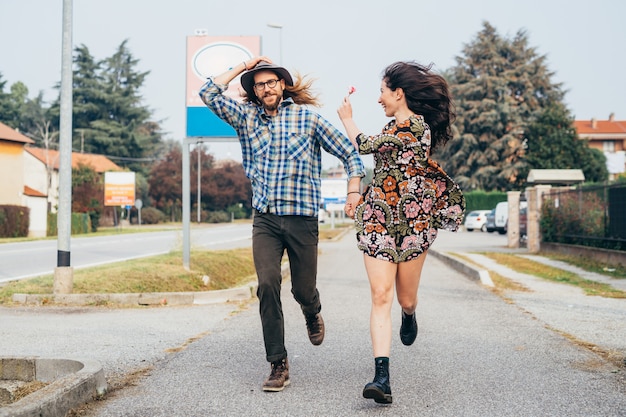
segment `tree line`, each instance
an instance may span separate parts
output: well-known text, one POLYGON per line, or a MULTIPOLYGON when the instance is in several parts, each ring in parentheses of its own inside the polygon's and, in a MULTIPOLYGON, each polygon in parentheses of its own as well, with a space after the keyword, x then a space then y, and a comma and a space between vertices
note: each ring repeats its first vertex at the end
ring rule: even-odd
MULTIPOLYGON (((153 112, 144 104, 141 89, 149 72, 139 72, 136 68, 139 60, 135 58, 124 40, 113 55, 102 60, 96 60, 85 45, 76 46, 73 55, 73 78, 72 151, 77 152, 104 155, 120 166, 136 173, 136 194, 144 203, 145 207, 158 209, 163 215, 163 219, 180 220, 182 196, 182 145, 178 142, 166 139, 159 120, 153 120, 153 112)), ((191 179, 197 179, 198 158, 200 158, 201 183, 200 192, 204 220, 213 212, 230 212, 242 216, 251 213, 251 188, 240 163, 224 162, 216 166, 213 155, 198 145, 191 155, 191 179)), ((30 99, 28 88, 21 82, 16 82, 6 91, 6 83, 0 72, 0 120, 34 140, 36 146, 48 149, 58 149, 60 114, 60 95, 51 103, 45 103, 42 92, 30 99)), ((73 170, 73 211, 90 213, 96 225, 104 209, 102 182, 90 167, 82 166, 73 170)), ((190 184, 194 211, 197 200, 198 185, 196 180, 190 184)), ((60 83, 54 87, 60 91, 60 83)))
POLYGON ((579 139, 573 124, 574 118, 563 102, 565 92, 562 85, 551 80, 554 74, 547 66, 545 55, 539 55, 534 47, 529 46, 527 33, 523 29, 511 38, 501 37, 493 26, 486 22, 473 40, 464 46, 461 55, 456 57, 456 65, 445 72, 456 104, 457 115, 454 138, 434 156, 457 181, 464 190, 504 191, 524 189, 529 169, 582 169, 588 182, 599 182, 608 180, 606 158, 602 152, 588 147, 587 141, 579 139))
MULTIPOLYGON (((470 42, 464 45, 455 65, 443 73, 449 83, 456 106, 457 118, 454 124, 454 140, 433 156, 465 190, 500 191, 521 190, 530 169, 582 169, 588 182, 606 181, 608 177, 605 158, 602 152, 588 147, 586 141, 579 139, 573 126, 574 119, 564 103, 565 92, 562 85, 552 80, 554 74, 548 67, 546 57, 530 46, 526 32, 520 29, 512 38, 502 37, 490 23, 484 21, 482 29, 470 42)), ((137 62, 124 40, 112 56, 101 60, 94 59, 86 45, 75 47, 73 57, 73 125, 72 146, 74 151, 105 155, 121 166, 137 173, 138 193, 146 205, 160 209, 168 218, 178 219, 182 200, 181 167, 182 144, 166 139, 159 120, 153 120, 153 111, 145 105, 140 91, 149 72, 138 72, 137 62)), ((0 113, 1 121, 33 139, 39 147, 57 149, 60 106, 59 97, 51 103, 44 103, 42 92, 30 99, 28 88, 21 82, 15 83, 8 89, 0 71, 0 113)), ((203 211, 217 211, 240 206, 249 211, 251 190, 240 163, 215 166, 214 158, 199 147, 192 154, 191 170, 196 170, 198 155, 201 159, 201 202, 203 211)), ((192 202, 197 202, 197 185, 192 182, 192 202)))

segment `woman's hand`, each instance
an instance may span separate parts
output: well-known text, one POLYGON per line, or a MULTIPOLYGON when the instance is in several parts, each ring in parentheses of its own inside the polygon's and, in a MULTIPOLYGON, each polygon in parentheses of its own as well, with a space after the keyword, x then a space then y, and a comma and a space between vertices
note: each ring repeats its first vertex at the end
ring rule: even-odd
POLYGON ((337 110, 337 112, 342 122, 345 120, 352 119, 352 109, 351 104, 349 98, 349 96, 346 96, 337 110))
POLYGON ((358 146, 356 142, 356 138, 360 132, 354 121, 352 117, 352 107, 348 96, 346 96, 337 110, 337 112, 343 125, 344 125, 348 137, 357 150, 358 146))
POLYGON ((353 219, 355 214, 355 210, 357 206, 360 201, 361 195, 356 193, 350 193, 347 197, 345 206, 344 207, 344 211, 347 216, 353 219))

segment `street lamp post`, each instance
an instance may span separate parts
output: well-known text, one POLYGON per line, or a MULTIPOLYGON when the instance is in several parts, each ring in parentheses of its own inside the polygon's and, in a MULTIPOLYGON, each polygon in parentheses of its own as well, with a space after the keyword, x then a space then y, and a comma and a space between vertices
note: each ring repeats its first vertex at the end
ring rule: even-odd
POLYGON ((282 43, 282 33, 283 25, 278 24, 274 23, 268 23, 267 26, 271 28, 278 29, 279 29, 279 63, 282 67, 283 64, 282 59, 282 48, 283 50, 282 43))
POLYGON ((73 81, 72 62, 72 38, 73 0, 63 0, 62 33, 62 58, 60 98, 59 161, 59 204, 57 212, 57 266, 54 273, 53 293, 58 294, 71 294, 73 289, 73 271, 70 260, 71 227, 72 177, 71 165, 72 153, 72 132, 73 126, 72 122, 73 100, 72 85, 73 81))

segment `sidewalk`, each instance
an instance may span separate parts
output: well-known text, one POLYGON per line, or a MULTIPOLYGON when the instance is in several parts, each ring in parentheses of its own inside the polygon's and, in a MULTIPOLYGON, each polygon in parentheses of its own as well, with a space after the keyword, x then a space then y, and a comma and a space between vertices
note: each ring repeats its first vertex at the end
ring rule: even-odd
MULTIPOLYGON (((525 249, 509 249, 504 246, 488 247, 460 247, 457 245, 470 238, 483 239, 487 237, 464 232, 454 234, 442 232, 433 247, 441 253, 460 253, 486 270, 495 272, 528 288, 529 292, 507 292, 506 297, 522 310, 531 314, 550 328, 574 337, 582 343, 594 345, 616 358, 626 358, 626 299, 606 298, 586 295, 580 288, 565 284, 560 284, 529 275, 520 273, 497 263, 489 258, 474 252, 495 251, 510 252, 549 266, 578 274, 582 278, 610 285, 616 289, 626 291, 626 279, 616 279, 611 277, 589 272, 563 262, 536 255, 527 255, 525 249)), ((506 238, 502 237, 502 245, 506 245, 506 238)))
MULTIPOLYGON (((319 347, 309 344, 303 318, 285 282, 283 296, 286 321, 286 341, 290 359, 292 384, 282 393, 268 394, 259 389, 270 368, 265 361, 256 300, 217 304, 136 309, 76 308, 0 308, 0 348, 5 356, 35 356, 51 358, 87 358, 100 362, 111 387, 133 374, 145 370, 146 376, 90 406, 88 416, 231 416, 252 415, 307 416, 376 416, 382 414, 440 416, 626 416, 626 392, 625 371, 562 336, 560 331, 606 349, 626 353, 626 301, 584 296, 574 287, 546 283, 529 276, 513 276, 534 290, 527 293, 506 293, 511 302, 507 302, 434 255, 427 259, 421 284, 418 310, 419 336, 412 347, 402 346, 397 335, 400 319, 399 307, 394 301, 391 376, 394 404, 385 408, 361 398, 361 387, 373 377, 369 323, 370 295, 361 255, 355 248, 353 234, 349 234, 338 242, 320 244, 319 286, 327 330, 325 342, 319 347)), ((460 252, 502 275, 511 274, 472 252, 505 250, 506 237, 481 233, 441 233, 432 249, 443 255, 460 252)))

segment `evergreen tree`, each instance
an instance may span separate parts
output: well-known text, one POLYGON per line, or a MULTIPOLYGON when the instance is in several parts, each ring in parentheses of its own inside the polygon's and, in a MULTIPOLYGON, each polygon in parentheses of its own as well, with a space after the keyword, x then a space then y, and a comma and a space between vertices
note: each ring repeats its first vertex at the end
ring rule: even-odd
POLYGON ((29 90, 23 82, 19 81, 11 85, 9 97, 11 103, 14 110, 13 117, 11 121, 15 129, 24 134, 26 133, 24 126, 24 115, 28 100, 29 90))
MULTIPOLYGON (((106 105, 103 81, 100 75, 102 64, 91 55, 87 46, 81 45, 74 49, 72 84, 72 125, 73 129, 72 142, 72 150, 76 152, 98 153, 95 138, 99 131, 92 126, 92 122, 106 118, 106 105)), ((50 112, 53 116, 58 130, 60 119, 60 97, 51 106, 50 112)), ((60 89, 60 83, 55 88, 60 89)))
POLYGON ((93 122, 106 118, 106 96, 104 92, 103 80, 100 75, 102 64, 93 57, 85 45, 81 45, 75 48, 73 77, 72 118, 73 130, 72 149, 77 152, 98 153, 96 137, 99 133, 98 129, 92 125, 93 122))
POLYGON ((52 127, 52 119, 43 99, 43 92, 41 92, 33 99, 28 98, 29 90, 23 82, 19 81, 11 85, 9 94, 3 92, 6 81, 2 82, 0 73, 0 112, 3 123, 9 126, 35 141, 35 145, 41 147, 49 148, 54 145, 54 140, 58 136, 58 132, 52 127))
MULTIPOLYGON (((129 51, 124 40, 114 55, 101 61, 96 60, 85 45, 75 48, 73 80, 73 151, 105 155, 116 163, 133 171, 147 174, 151 162, 158 157, 162 142, 162 135, 159 123, 150 120, 152 113, 148 108, 142 105, 142 97, 139 92, 149 72, 138 72, 135 68, 138 62, 129 51)), ((60 106, 58 99, 53 105, 52 112, 58 120, 60 106)))
POLYGON ((1 73, 0 75, 0 116, 3 123, 24 134, 25 132, 21 124, 25 107, 28 100, 28 89, 25 84, 19 81, 11 85, 8 93, 3 92, 7 81, 1 81, 1 73))
POLYGON ((10 93, 5 92, 5 89, 7 81, 3 80, 3 76, 0 72, 0 122, 1 122, 13 128, 17 128, 18 120, 18 111, 15 107, 13 100, 10 93))
POLYGON ((150 120, 151 112, 149 108, 141 104, 142 98, 139 92, 149 72, 139 72, 135 70, 139 61, 135 59, 127 47, 126 39, 120 45, 114 55, 104 60, 104 66, 103 75, 105 88, 108 114, 99 126, 106 134, 97 139, 107 155, 113 155, 128 158, 117 161, 135 171, 143 171, 148 169, 147 164, 141 163, 142 159, 155 157, 162 139, 159 124, 150 120))
POLYGON ((573 119, 566 108, 561 103, 554 103, 543 110, 533 123, 529 125, 526 132, 527 142, 527 149, 525 159, 527 165, 523 171, 527 174, 530 169, 582 169, 587 181, 597 182, 606 180, 609 176, 606 167, 606 159, 600 151, 596 152, 588 146, 587 141, 579 139, 573 124, 573 119))
POLYGON ((550 79, 553 74, 547 69, 544 56, 539 56, 534 49, 528 46, 528 40, 524 31, 519 31, 513 39, 502 38, 489 23, 485 22, 482 31, 478 33, 477 38, 464 47, 462 56, 456 57, 457 65, 447 72, 457 111, 457 119, 455 125, 455 138, 435 155, 450 175, 454 177, 465 190, 477 189, 506 191, 520 186, 525 180, 524 140, 527 126, 542 108, 552 103, 561 101, 563 97, 560 85, 552 83, 550 79))
POLYGON ((581 168, 585 175, 586 181, 593 182, 604 182, 608 180, 609 174, 607 164, 607 159, 604 153, 598 149, 587 147, 587 158, 581 159, 581 168))

